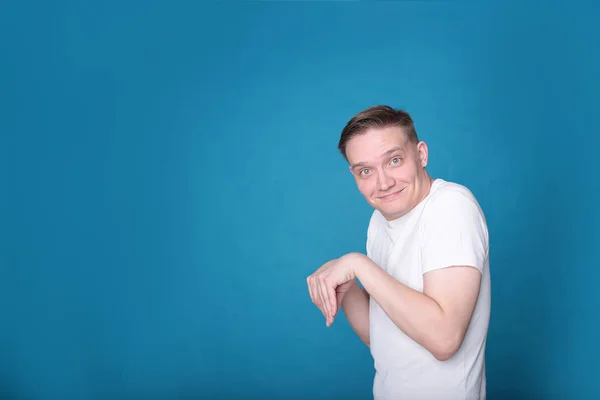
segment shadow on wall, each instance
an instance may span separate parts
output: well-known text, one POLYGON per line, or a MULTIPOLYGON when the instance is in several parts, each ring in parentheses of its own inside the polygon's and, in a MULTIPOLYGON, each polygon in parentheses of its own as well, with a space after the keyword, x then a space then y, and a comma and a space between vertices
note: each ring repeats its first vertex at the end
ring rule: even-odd
POLYGON ((557 398, 556 382, 550 382, 548 377, 557 375, 552 370, 565 345, 567 314, 563 296, 567 283, 562 278, 561 267, 565 265, 564 245, 568 238, 569 205, 565 197, 556 191, 556 184, 548 183, 529 186, 530 193, 519 193, 521 201, 513 215, 504 220, 491 239, 492 309, 487 357, 488 400, 551 399, 557 398), (513 224, 505 224, 508 219, 513 224))
POLYGON ((12 380, 5 376, 0 376, 0 399, 5 400, 35 400, 33 396, 26 394, 15 385, 12 380))

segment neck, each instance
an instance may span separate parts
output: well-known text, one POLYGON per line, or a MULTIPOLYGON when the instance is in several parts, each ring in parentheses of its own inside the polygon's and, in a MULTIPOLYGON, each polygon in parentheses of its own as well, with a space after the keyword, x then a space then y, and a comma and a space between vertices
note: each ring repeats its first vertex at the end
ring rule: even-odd
POLYGON ((434 180, 430 176, 426 170, 423 171, 423 176, 421 180, 422 190, 422 194, 419 200, 419 202, 426 198, 429 194, 434 180))

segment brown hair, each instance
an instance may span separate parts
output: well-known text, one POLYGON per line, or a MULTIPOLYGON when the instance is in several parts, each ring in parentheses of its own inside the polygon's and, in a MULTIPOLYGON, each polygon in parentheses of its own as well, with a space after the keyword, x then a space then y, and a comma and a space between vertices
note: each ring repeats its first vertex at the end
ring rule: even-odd
POLYGON ((372 128, 385 128, 389 126, 396 126, 401 127, 408 136, 410 142, 418 143, 418 138, 412 118, 406 111, 383 105, 378 105, 367 108, 355 115, 347 124, 342 131, 338 145, 338 149, 347 161, 346 150, 347 142, 353 137, 357 135, 363 134, 368 130, 372 128))

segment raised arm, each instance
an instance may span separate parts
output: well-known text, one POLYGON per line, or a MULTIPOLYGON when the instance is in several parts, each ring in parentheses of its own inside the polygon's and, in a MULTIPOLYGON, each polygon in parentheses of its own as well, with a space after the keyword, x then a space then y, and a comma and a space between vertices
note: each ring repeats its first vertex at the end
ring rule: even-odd
POLYGON ((414 290, 401 283, 376 265, 369 259, 357 253, 354 262, 356 275, 366 289, 395 324, 405 333, 430 352, 439 360, 447 360, 460 348, 477 300, 479 289, 481 274, 476 268, 459 266, 430 272, 425 275, 423 293, 414 290))
POLYGON ((423 292, 416 291, 406 286, 388 274, 369 259, 359 254, 354 255, 354 272, 367 291, 401 330, 432 353, 438 360, 447 360, 460 348, 470 322, 479 294, 483 268, 488 254, 488 233, 483 215, 477 203, 469 193, 456 191, 446 194, 442 197, 431 201, 423 215, 421 230, 421 252, 423 276, 423 292))

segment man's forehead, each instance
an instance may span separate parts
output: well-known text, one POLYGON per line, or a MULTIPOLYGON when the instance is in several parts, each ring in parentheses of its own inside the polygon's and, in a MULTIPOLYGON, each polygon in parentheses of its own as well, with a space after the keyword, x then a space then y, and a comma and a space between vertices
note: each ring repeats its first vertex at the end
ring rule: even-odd
POLYGON ((372 152, 362 151, 357 151, 355 157, 349 157, 349 161, 351 162, 351 167, 354 168, 358 166, 365 165, 375 162, 383 158, 389 157, 391 155, 395 153, 402 153, 406 151, 405 146, 396 144, 394 145, 382 146, 376 154, 374 149, 372 152))
POLYGON ((356 135, 347 142, 346 149, 346 153, 351 164, 364 164, 370 162, 375 162, 399 148, 406 149, 408 145, 408 137, 403 128, 396 126, 389 126, 382 128, 371 128, 361 134, 356 135))

